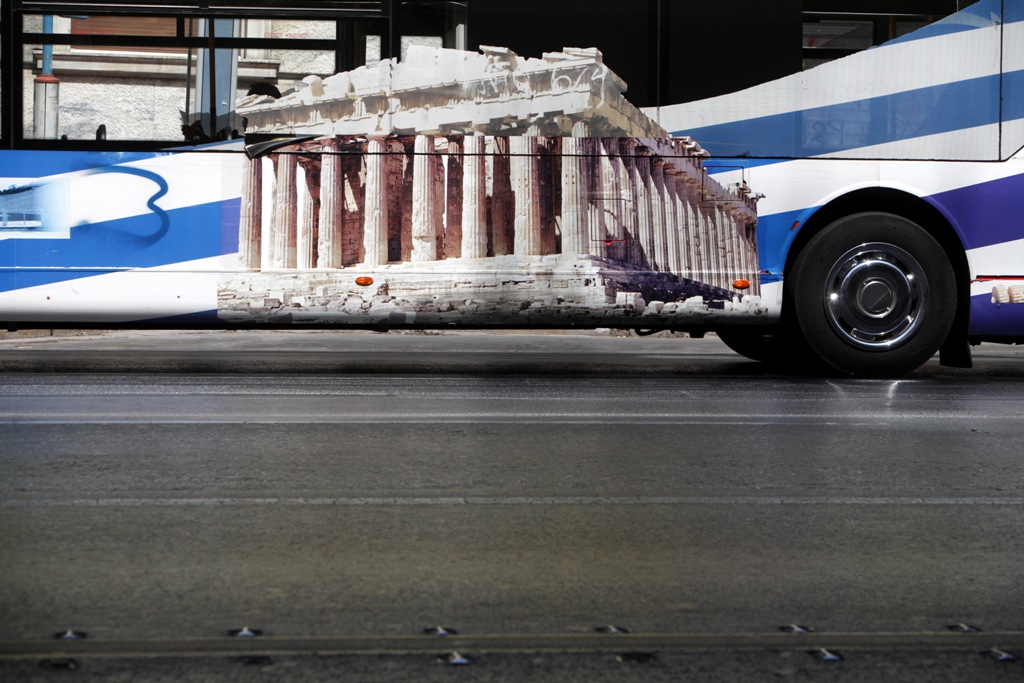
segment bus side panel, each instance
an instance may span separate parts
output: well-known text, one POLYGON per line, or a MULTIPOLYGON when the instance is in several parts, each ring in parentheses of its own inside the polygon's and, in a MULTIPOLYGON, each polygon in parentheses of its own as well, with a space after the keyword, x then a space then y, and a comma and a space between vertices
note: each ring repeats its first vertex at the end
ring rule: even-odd
POLYGON ((709 327, 726 320, 759 325, 770 320, 757 292, 754 201, 701 175, 700 161, 667 140, 610 138, 477 135, 462 136, 398 135, 371 141, 362 136, 330 136, 304 141, 248 162, 245 216, 240 227, 240 271, 219 285, 219 318, 231 324, 287 323, 378 326, 709 327))
POLYGON ((973 338, 1024 338, 1024 255, 1024 157, 1019 156, 1008 161, 989 164, 953 163, 927 166, 925 162, 887 162, 882 164, 881 182, 883 186, 915 193, 936 208, 954 229, 965 250, 969 269, 971 302, 968 332, 973 338))
MULTIPOLYGON (((969 331, 972 336, 988 338, 1024 336, 1024 306, 1009 305, 1024 303, 1024 212, 1020 199, 1024 194, 1024 155, 1003 163, 980 164, 968 162, 882 161, 823 159, 790 160, 716 159, 707 163, 721 167, 713 176, 724 183, 745 181, 767 196, 759 202, 758 240, 763 301, 768 307, 781 307, 781 285, 789 252, 799 233, 820 208, 851 193, 866 189, 883 188, 901 193, 910 201, 925 201, 935 208, 953 229, 966 252, 971 280, 971 317, 969 331)), ((878 210, 875 206, 865 205, 860 210, 878 210)))
MULTIPOLYGON (((531 202, 517 201, 511 186, 495 189, 493 167, 488 187, 478 186, 477 207, 482 210, 477 253, 471 254, 461 232, 470 230, 468 216, 463 216, 464 158, 432 151, 414 159, 396 138, 387 154, 377 157, 359 151, 342 156, 296 148, 249 161, 236 142, 173 153, 139 154, 5 151, 0 164, 0 321, 12 324, 115 324, 148 323, 237 325, 288 324, 392 327, 455 325, 510 327, 709 327, 725 321, 759 325, 771 320, 758 295, 753 203, 708 179, 695 187, 662 170, 674 160, 617 169, 607 187, 578 195, 574 203, 563 201, 573 177, 596 183, 597 166, 572 171, 579 157, 561 157, 559 139, 550 138, 545 153, 532 157, 538 176, 528 191, 531 202), (380 165, 380 187, 370 185, 368 166, 380 165), (431 201, 414 197, 418 175, 431 201), (324 157, 339 162, 335 170, 324 170, 324 157)), ((357 148, 366 141, 330 141, 357 148)))
POLYGON ((237 242, 241 154, 229 153, 126 154, 111 152, 0 151, 0 254, 0 317, 7 322, 72 322, 113 323, 190 315, 215 320, 216 284, 220 272, 234 267, 237 242))

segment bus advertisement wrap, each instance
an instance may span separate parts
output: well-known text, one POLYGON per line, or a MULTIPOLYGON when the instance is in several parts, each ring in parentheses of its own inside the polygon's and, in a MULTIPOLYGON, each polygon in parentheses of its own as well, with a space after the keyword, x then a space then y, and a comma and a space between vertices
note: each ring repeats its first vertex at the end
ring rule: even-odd
MULTIPOLYGON (((120 19, 59 18, 51 22, 7 4, 5 27, 26 27, 3 38, 23 47, 22 98, 5 96, 3 106, 29 112, 11 144, 0 151, 0 319, 10 326, 100 325, 441 327, 603 327, 716 331, 731 347, 752 358, 778 363, 817 356, 834 372, 888 376, 913 370, 940 349, 945 364, 970 365, 968 343, 1024 341, 1024 0, 984 0, 894 40, 778 80, 712 99, 640 109, 628 101, 626 85, 595 47, 567 47, 532 58, 495 45, 469 50, 402 42, 401 57, 388 57, 371 41, 355 67, 332 74, 322 52, 342 33, 313 21, 286 30, 266 22, 194 19, 176 25, 125 4, 123 46, 108 34, 120 19), (59 98, 50 86, 104 64, 123 80, 132 68, 164 74, 139 99, 149 103, 173 96, 185 142, 145 145, 83 100, 88 77, 59 98), (273 71, 266 57, 290 37, 299 36, 273 71), (306 64, 319 73, 289 77, 306 64), (213 60, 202 52, 223 40, 213 60), (81 137, 95 128, 95 144, 81 137)), ((167 113, 134 108, 141 123, 167 131, 167 113)))

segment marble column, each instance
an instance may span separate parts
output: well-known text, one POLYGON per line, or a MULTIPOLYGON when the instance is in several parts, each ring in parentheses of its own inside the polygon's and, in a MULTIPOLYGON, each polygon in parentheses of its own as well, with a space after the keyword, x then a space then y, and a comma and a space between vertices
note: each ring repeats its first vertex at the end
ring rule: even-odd
POLYGON ((633 139, 625 138, 619 140, 619 148, 621 164, 619 168, 620 174, 619 184, 622 225, 622 239, 620 243, 621 259, 627 263, 639 265, 637 258, 637 227, 638 221, 637 182, 634 152, 638 143, 633 139))
POLYGON ((623 209, 622 174, 619 139, 615 138, 600 139, 602 150, 600 158, 601 190, 601 213, 604 225, 602 237, 611 243, 604 245, 604 256, 616 260, 623 260, 622 245, 625 238, 625 232, 622 214, 623 209))
MULTIPOLYGON (((741 214, 737 218, 738 241, 737 244, 738 256, 737 254, 738 270, 737 277, 748 279, 753 283, 756 275, 750 266, 748 236, 748 228, 745 216, 741 214)), ((749 289, 747 293, 752 293, 749 289)))
POLYGON ((512 179, 515 196, 514 240, 514 254, 519 256, 541 255, 543 247, 540 196, 539 160, 537 153, 537 137, 526 135, 509 137, 512 172, 512 179))
MULTIPOLYGON (((700 236, 698 244, 701 268, 700 275, 701 281, 711 283, 716 276, 715 252, 710 236, 709 226, 713 223, 711 217, 713 209, 708 204, 705 198, 701 197, 696 206, 699 224, 699 232, 700 236)), ((701 189, 697 188, 697 194, 702 194, 701 189)))
POLYGON ((413 244, 411 261, 416 262, 437 261, 436 227, 435 222, 435 186, 432 159, 433 139, 424 135, 416 135, 413 162, 412 227, 412 238, 413 244))
POLYGON ((719 285, 726 289, 732 289, 731 283, 734 277, 733 261, 736 231, 736 226, 732 216, 731 207, 720 203, 718 207, 718 221, 717 225, 719 250, 721 254, 722 272, 719 285))
POLYGON ((691 277, 692 264, 691 251, 691 235, 693 219, 687 191, 687 177, 684 170, 680 170, 676 180, 674 198, 679 226, 677 237, 678 242, 679 260, 678 272, 683 277, 691 277))
POLYGON ((343 221, 344 189, 342 181, 342 165, 335 141, 326 141, 324 145, 320 171, 320 187, 319 222, 317 253, 318 257, 317 268, 342 268, 342 229, 343 221))
POLYGON ((672 270, 668 264, 667 251, 667 228, 664 179, 665 159, 658 157, 653 157, 651 163, 651 184, 650 189, 652 220, 651 224, 653 267, 660 271, 667 271, 672 270))
POLYGON ((743 270, 742 265, 742 251, 741 247, 743 226, 741 215, 736 208, 730 206, 729 215, 729 225, 731 233, 730 238, 729 261, 730 274, 729 279, 730 284, 741 276, 743 270))
POLYGON ((271 253, 273 249, 273 239, 274 202, 276 178, 276 161, 271 154, 262 158, 261 171, 262 178, 261 209, 260 266, 261 270, 272 270, 271 253))
MULTIPOLYGON (((445 211, 447 200, 446 192, 447 188, 443 155, 439 154, 436 138, 431 137, 431 148, 432 152, 429 156, 428 163, 432 180, 431 187, 433 188, 434 198, 431 216, 434 229, 435 258, 440 261, 447 255, 445 211)), ((461 247, 461 237, 457 246, 461 247)))
POLYGON ((760 267, 758 255, 757 234, 757 222, 747 225, 747 238, 748 270, 752 275, 751 280, 752 282, 751 293, 755 295, 760 295, 760 267))
POLYGON ((270 267, 276 270, 296 267, 296 235, 298 214, 296 185, 297 163, 297 155, 293 154, 275 154, 274 204, 271 228, 272 236, 270 267))
POLYGON ((666 162, 663 168, 664 175, 663 192, 665 219, 665 238, 666 260, 663 270, 679 273, 682 268, 680 261, 680 243, 681 221, 677 205, 677 178, 679 171, 671 162, 666 162))
POLYGON ((727 270, 726 247, 731 226, 719 200, 712 197, 710 206, 711 214, 711 230, 709 243, 713 246, 714 254, 715 274, 712 283, 716 286, 725 288, 725 283, 728 275, 727 270))
POLYGON ((704 261, 702 253, 702 213, 699 202, 699 191, 693 178, 687 174, 684 185, 686 198, 685 204, 687 209, 688 225, 687 251, 689 263, 689 278, 695 280, 701 279, 704 272, 704 261))
POLYGON ((259 269, 261 262, 262 202, 262 159, 247 159, 244 164, 239 233, 239 248, 238 267, 242 269, 259 269))
POLYGON ((589 197, 590 162, 588 130, 585 122, 578 122, 573 127, 573 136, 561 138, 562 147, 561 152, 561 234, 562 241, 561 250, 563 254, 592 254, 590 221, 591 217, 589 197))
POLYGON ((468 135, 463 140, 462 221, 461 254, 463 258, 483 258, 487 256, 486 168, 485 146, 486 140, 483 135, 468 135))
POLYGON ((315 268, 317 264, 318 235, 319 171, 318 164, 312 161, 300 161, 297 170, 298 218, 297 222, 296 265, 298 269, 307 270, 315 268))
POLYGON ((413 221, 412 202, 414 182, 414 164, 416 136, 402 136, 398 139, 389 140, 389 149, 394 156, 389 160, 388 173, 389 182, 394 188, 394 195, 389 202, 389 259, 396 255, 391 251, 390 238, 395 226, 398 225, 398 247, 397 260, 411 263, 413 255, 413 221), (402 162, 400 166, 392 162, 400 157, 402 162))
POLYGON ((723 204, 721 199, 715 199, 715 223, 714 232, 715 238, 714 242, 717 248, 719 269, 718 285, 724 289, 731 289, 731 241, 735 232, 735 228, 727 207, 723 204))
MULTIPOLYGON (((541 244, 540 251, 542 255, 559 253, 558 216, 558 207, 555 198, 560 190, 561 161, 560 156, 560 142, 558 138, 542 136, 539 130, 528 134, 536 135, 538 156, 536 165, 539 182, 538 198, 540 209, 541 235, 541 244)), ((531 130, 537 129, 532 126, 531 130)))
POLYGON ((716 286, 724 288, 727 275, 726 264, 726 251, 725 247, 728 237, 728 232, 731 226, 728 225, 720 204, 713 198, 709 197, 709 207, 710 217, 708 227, 708 243, 711 247, 712 255, 713 273, 711 282, 716 286))
POLYGON ((367 152, 365 156, 366 166, 363 245, 364 249, 363 262, 368 265, 381 265, 386 263, 388 258, 387 230, 388 226, 388 204, 386 136, 373 136, 368 139, 367 152))
POLYGON ((637 147, 635 154, 635 162, 637 225, 637 241, 638 251, 637 258, 633 263, 648 268, 654 268, 653 211, 652 212, 651 153, 646 147, 637 147))
POLYGON ((699 279, 704 282, 710 282, 715 268, 713 259, 714 255, 710 244, 708 231, 709 219, 709 208, 703 196, 702 188, 698 185, 694 187, 696 197, 695 206, 695 213, 697 221, 698 238, 696 243, 700 267, 699 274, 699 279))
POLYGON ((605 184, 604 180, 606 156, 602 144, 602 140, 598 138, 590 138, 590 147, 591 159, 589 165, 589 176, 587 182, 590 194, 589 205, 589 217, 588 221, 590 232, 589 238, 590 244, 590 254, 603 258, 608 256, 608 246, 606 242, 608 234, 608 225, 605 213, 605 184))

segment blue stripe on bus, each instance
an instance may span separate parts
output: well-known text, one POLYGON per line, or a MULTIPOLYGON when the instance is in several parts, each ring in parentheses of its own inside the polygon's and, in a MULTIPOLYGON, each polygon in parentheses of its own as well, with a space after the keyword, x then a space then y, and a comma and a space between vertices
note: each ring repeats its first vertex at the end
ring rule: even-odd
MULTIPOLYGON (((906 35, 886 42, 884 46, 947 35, 982 28, 987 28, 997 24, 1003 12, 1003 0, 982 0, 945 18, 921 28, 906 35)), ((1021 20, 1022 5, 1015 0, 1011 0, 1007 3, 1006 14, 1003 19, 1006 23, 1021 20)))
POLYGON ((762 272, 761 283, 778 281, 784 272, 785 262, 790 247, 798 232, 791 227, 798 221, 803 221, 821 207, 810 207, 808 208, 759 216, 756 233, 758 240, 759 266, 762 272))
POLYGON ((1004 11, 1003 20, 1006 24, 1024 21, 1024 1, 1020 0, 1005 0, 1004 5, 1004 11))
POLYGON ((0 270, 0 292, 104 274, 93 269, 121 269, 150 268, 237 252, 240 198, 226 201, 192 206, 168 211, 162 215, 154 213, 110 221, 73 227, 68 238, 7 239, 0 242, 0 263, 17 265, 18 270, 0 270))
MULTIPOLYGON (((998 75, 994 75, 851 102, 679 131, 673 135, 688 135, 699 141, 702 147, 717 156, 806 157, 889 143, 911 138, 950 132, 1000 122, 999 96, 1000 80, 998 75), (804 144, 805 126, 812 132, 816 125, 831 126, 846 122, 860 126, 868 126, 862 135, 850 136, 849 142, 804 144), (891 123, 897 110, 917 110, 924 105, 932 114, 909 134, 892 128, 891 123)), ((1007 73, 1007 86, 1012 87, 1024 80, 1024 72, 1007 73)), ((1009 102, 1011 112, 1020 105, 1009 102)))
MULTIPOLYGON (((1024 173, 965 187, 929 196, 928 201, 953 218, 963 237, 967 249, 990 246, 1010 241, 1024 239, 1024 215, 1021 198, 1024 194, 1024 173)), ((1019 272, 1014 274, 1024 274, 1024 263, 1019 272)))
POLYGON ((1024 21, 1024 0, 983 0, 947 17, 904 36, 885 42, 884 46, 947 35, 965 31, 994 26, 1001 20, 1004 25, 1024 21))
MULTIPOLYGON (((900 43, 906 43, 923 39, 927 39, 965 32, 977 29, 983 27, 968 24, 948 23, 950 24, 936 23, 921 28, 913 32, 886 42, 868 49, 876 49, 889 46, 900 43)), ((986 26, 991 26, 993 22, 989 22, 986 26)))
POLYGON ((971 297, 969 320, 969 334, 988 337, 1024 337, 1024 304, 997 304, 992 302, 990 293, 971 297))
MULTIPOLYGON (((924 198, 953 221, 968 250, 1024 239, 1024 213, 1021 209, 1021 198, 1024 194, 1024 173, 1004 178, 931 195, 924 198)), ((821 206, 805 208, 759 216, 757 231, 760 269, 769 273, 761 278, 763 283, 777 281, 784 270, 786 256, 798 231, 792 228, 797 221, 804 224, 821 206)), ((1024 275, 1024 264, 1019 272, 1010 274, 1024 275)))

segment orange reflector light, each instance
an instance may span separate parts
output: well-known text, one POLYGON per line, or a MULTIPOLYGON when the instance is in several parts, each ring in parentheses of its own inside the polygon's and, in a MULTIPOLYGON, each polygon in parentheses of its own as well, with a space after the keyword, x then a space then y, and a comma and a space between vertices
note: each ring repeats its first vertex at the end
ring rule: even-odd
POLYGON ((360 276, 355 279, 355 283, 360 286, 367 286, 372 285, 374 281, 372 277, 366 276, 360 276))
POLYGON ((732 282, 733 288, 740 290, 748 289, 751 285, 750 281, 746 279, 737 279, 732 282))

